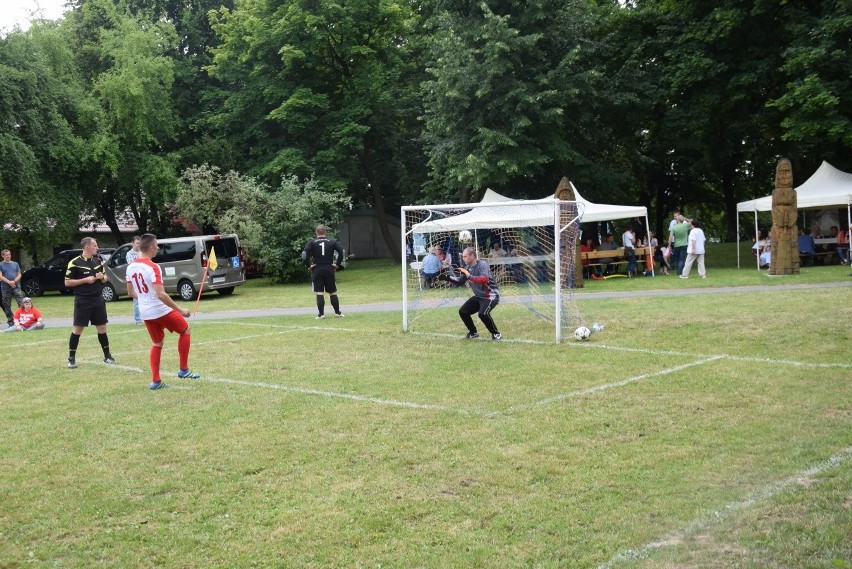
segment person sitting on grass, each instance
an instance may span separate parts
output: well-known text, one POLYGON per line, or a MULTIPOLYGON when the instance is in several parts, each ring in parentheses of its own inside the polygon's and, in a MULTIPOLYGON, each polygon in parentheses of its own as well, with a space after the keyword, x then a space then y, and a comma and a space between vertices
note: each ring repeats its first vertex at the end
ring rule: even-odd
POLYGON ((21 305, 14 314, 14 327, 8 330, 22 331, 41 330, 45 326, 42 315, 38 309, 34 308, 32 300, 28 297, 23 297, 21 305))

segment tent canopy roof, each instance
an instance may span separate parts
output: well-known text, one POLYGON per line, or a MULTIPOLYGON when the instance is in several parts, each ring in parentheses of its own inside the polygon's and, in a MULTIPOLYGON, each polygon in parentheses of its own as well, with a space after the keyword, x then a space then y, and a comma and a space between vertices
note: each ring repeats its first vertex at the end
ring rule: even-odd
MULTIPOLYGON (((846 173, 833 167, 827 162, 823 161, 821 165, 809 179, 795 189, 797 196, 797 207, 801 209, 834 206, 849 206, 852 202, 852 174, 846 173)), ((738 203, 736 212, 772 211, 772 199, 771 195, 738 203)))
MULTIPOLYGON (((555 200, 552 196, 538 200, 523 201, 523 204, 511 208, 501 207, 501 203, 518 201, 488 189, 478 205, 465 213, 440 219, 432 219, 413 226, 413 232, 424 233, 443 231, 455 231, 465 229, 488 229, 553 225, 555 200), (493 207, 481 204, 494 204, 493 207)), ((629 218, 646 217, 648 208, 642 206, 625 206, 593 203, 582 197, 572 183, 582 217, 582 222, 595 222, 629 218)), ((464 208, 465 204, 452 207, 464 208)))

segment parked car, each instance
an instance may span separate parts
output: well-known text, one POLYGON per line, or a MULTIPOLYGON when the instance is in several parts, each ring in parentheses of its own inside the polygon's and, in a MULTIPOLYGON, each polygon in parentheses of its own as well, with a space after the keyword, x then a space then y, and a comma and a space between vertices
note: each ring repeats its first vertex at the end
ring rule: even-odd
MULTIPOLYGON (((231 294, 236 286, 245 284, 245 268, 240 258, 238 236, 231 234, 162 239, 158 239, 158 253, 152 260, 160 266, 166 292, 178 296, 185 301, 194 299, 205 276, 211 250, 215 250, 217 269, 207 271, 203 291, 214 290, 223 295, 231 294)), ((126 254, 132 247, 131 242, 118 247, 106 264, 108 281, 103 288, 103 296, 106 301, 113 301, 127 294, 126 281, 127 262, 126 254)))
MULTIPOLYGON (((40 297, 44 292, 53 291, 58 291, 63 294, 69 294, 73 292, 64 286, 65 272, 70 261, 82 253, 82 249, 71 249, 60 252, 42 265, 33 267, 22 273, 22 288, 26 296, 33 297, 40 297)), ((116 249, 110 248, 99 249, 99 255, 106 257, 116 249)))

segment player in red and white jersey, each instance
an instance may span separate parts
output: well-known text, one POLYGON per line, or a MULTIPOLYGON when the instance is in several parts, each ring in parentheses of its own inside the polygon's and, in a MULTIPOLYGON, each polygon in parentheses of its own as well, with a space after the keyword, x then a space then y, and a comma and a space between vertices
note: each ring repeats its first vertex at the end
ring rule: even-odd
POLYGON ((180 368, 177 374, 179 378, 200 378, 199 374, 189 371, 188 360, 191 342, 189 326, 185 318, 190 316, 190 311, 179 307, 165 291, 161 271, 158 265, 151 260, 158 252, 157 238, 152 234, 146 234, 141 237, 139 258, 128 265, 126 276, 128 294, 138 301, 140 314, 145 324, 153 343, 149 356, 152 375, 152 381, 149 387, 154 390, 165 386, 160 377, 160 368, 162 349, 166 330, 180 334, 178 341, 180 368))

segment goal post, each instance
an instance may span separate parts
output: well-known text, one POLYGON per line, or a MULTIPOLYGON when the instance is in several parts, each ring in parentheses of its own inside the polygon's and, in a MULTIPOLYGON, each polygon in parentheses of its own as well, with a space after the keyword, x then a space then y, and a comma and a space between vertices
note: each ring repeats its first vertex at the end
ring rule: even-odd
POLYGON ((561 341, 568 326, 586 325, 574 301, 574 288, 577 278, 579 224, 582 219, 584 205, 580 202, 548 198, 540 200, 513 200, 458 204, 443 204, 403 207, 401 213, 401 249, 406 252, 406 262, 402 264, 402 330, 452 334, 458 331, 458 314, 446 307, 451 304, 456 308, 461 303, 453 301, 469 297, 470 293, 466 287, 431 278, 422 272, 422 261, 430 252, 439 249, 444 254, 441 271, 448 275, 458 274, 457 268, 462 266, 461 253, 465 246, 474 247, 478 257, 487 263, 500 289, 500 316, 494 315, 506 337, 537 339, 543 330, 552 330, 557 343, 561 341), (470 242, 462 243, 461 239, 470 237, 470 242))

